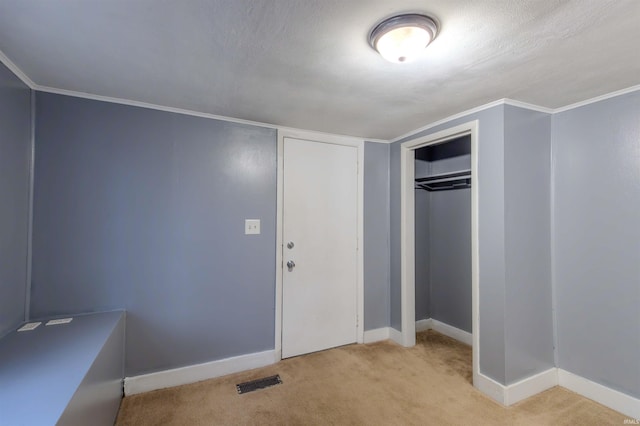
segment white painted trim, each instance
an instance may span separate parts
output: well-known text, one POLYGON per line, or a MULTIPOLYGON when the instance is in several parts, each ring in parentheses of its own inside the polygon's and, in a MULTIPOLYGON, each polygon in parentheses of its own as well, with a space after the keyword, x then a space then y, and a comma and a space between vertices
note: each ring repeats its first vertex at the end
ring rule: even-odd
MULTIPOLYGON (((50 87, 45 86, 35 85, 35 90, 47 93, 56 94, 86 99, 137 107, 146 108, 161 111, 229 122, 254 126, 269 128, 290 132, 298 132, 311 133, 317 135, 316 137, 332 137, 337 135, 324 132, 299 129, 268 123, 242 119, 185 109, 120 98, 92 94, 88 93, 50 87)), ((388 141, 372 138, 367 138, 367 142, 384 143, 388 143, 388 141)), ((339 135, 340 137, 354 139, 358 137, 343 135, 339 135)))
POLYGON ((277 140, 277 167, 276 212, 276 275, 275 298, 275 350, 277 359, 282 359, 282 298, 283 276, 283 241, 282 237, 283 221, 283 187, 284 183, 283 179, 284 175, 283 159, 284 149, 284 137, 278 129, 277 140))
POLYGON ((22 70, 1 51, 0 52, 0 61, 12 72, 26 85, 31 89, 34 90, 38 87, 22 70))
POLYGON ((615 97, 638 91, 640 91, 640 85, 635 85, 630 87, 623 89, 599 96, 575 103, 554 109, 553 112, 554 114, 563 112, 605 100, 615 97))
POLYGON ((340 135, 333 135, 296 129, 279 128, 277 134, 277 174, 276 247, 276 292, 275 315, 275 350, 281 357, 282 349, 282 298, 283 276, 283 259, 282 255, 283 245, 282 235, 283 229, 283 188, 284 166, 283 161, 284 151, 284 138, 292 138, 353 147, 357 148, 358 155, 357 180, 357 190, 358 194, 357 205, 357 266, 356 301, 357 305, 356 334, 356 343, 364 343, 364 212, 364 139, 340 135))
POLYGON ((390 338, 390 327, 383 327, 378 329, 368 330, 364 332, 363 343, 367 344, 370 343, 387 340, 390 338))
POLYGON ((416 321, 415 328, 416 332, 420 332, 425 331, 432 329, 433 329, 433 320, 429 318, 430 319, 424 319, 416 321))
POLYGON ((543 372, 534 375, 507 386, 505 394, 505 405, 509 406, 558 385, 558 375, 557 368, 553 367, 543 372))
MULTIPOLYGON (((88 93, 37 85, 32 81, 0 51, 0 60, 26 84, 33 90, 44 92, 125 105, 145 108, 174 113, 255 126, 277 129, 284 131, 312 133, 321 136, 335 136, 329 133, 316 131, 310 131, 267 123, 241 119, 196 111, 125 99, 92 94, 88 93)), ((610 93, 555 109, 507 98, 500 99, 463 111, 426 125, 389 140, 343 135, 344 138, 360 139, 375 143, 393 143, 454 120, 501 105, 509 105, 549 114, 554 114, 581 107, 593 103, 640 90, 640 84, 610 93)))
POLYGON ((505 386, 480 373, 476 387, 482 392, 496 401, 506 406, 511 405, 551 388, 558 385, 619 412, 633 419, 640 419, 640 399, 631 396, 576 375, 565 370, 554 367, 510 385, 505 386))
POLYGON ((516 107, 544 113, 549 114, 553 114, 555 109, 540 106, 516 100, 505 98, 503 100, 505 105, 508 105, 516 107))
POLYGON ((477 113, 490 108, 501 105, 505 104, 505 99, 501 99, 481 105, 477 107, 466 110, 460 113, 455 114, 413 130, 395 138, 389 140, 389 143, 393 143, 401 140, 415 135, 419 133, 441 125, 457 119, 462 118, 468 115, 477 113))
POLYGON ((234 373, 262 367, 276 363, 278 360, 274 351, 271 350, 262 352, 234 357, 200 364, 131 377, 126 377, 124 381, 124 388, 125 396, 176 386, 193 383, 234 373))
POLYGON ((144 102, 120 98, 92 94, 88 93, 50 87, 44 86, 37 86, 36 90, 47 93, 55 94, 85 99, 143 108, 179 114, 211 119, 225 121, 234 123, 251 125, 276 129, 278 127, 272 124, 257 122, 249 120, 238 119, 214 114, 206 113, 185 109, 165 106, 144 102))
MULTIPOLYGON (((327 132, 310 131, 267 123, 241 119, 196 111, 125 99, 49 87, 35 84, 14 64, 0 52, 0 60, 26 84, 32 89, 43 92, 100 101, 144 108, 235 123, 276 129, 288 132, 301 132, 315 134, 319 136, 336 136, 327 132)), ((555 114, 611 98, 640 90, 640 84, 624 89, 555 109, 540 106, 508 98, 499 99, 464 111, 431 123, 389 140, 343 135, 339 136, 354 139, 360 139, 375 143, 393 143, 454 120, 500 105, 508 105, 549 114, 555 114)))
POLYGON ((455 327, 432 318, 419 320, 415 324, 415 331, 420 332, 432 329, 444 335, 471 346, 473 345, 473 340, 472 333, 470 333, 455 327))
MULTIPOLYGON (((416 321, 415 324, 415 328, 416 332, 421 332, 433 329, 438 332, 468 345, 472 345, 472 334, 434 319, 430 318, 416 321)), ((364 343, 369 343, 382 340, 390 339, 392 332, 398 333, 395 340, 399 343, 403 341, 402 333, 390 327, 381 328, 365 331, 364 336, 364 343)))
POLYGON ((407 346, 402 342, 404 342, 403 333, 399 331, 392 327, 389 327, 389 339, 400 345, 407 346))
POLYGON ((318 132, 306 130, 286 128, 279 128, 278 137, 282 139, 287 138, 299 139, 325 143, 349 146, 360 148, 364 146, 364 139, 362 138, 318 132))
POLYGON ((468 345, 473 346, 473 337, 472 333, 470 333, 432 318, 431 323, 431 328, 436 331, 442 334, 452 338, 468 345))
POLYGON ((509 406, 558 385, 558 374, 555 367, 526 378, 507 386, 503 385, 481 373, 478 376, 478 380, 477 384, 474 383, 475 387, 483 393, 502 405, 509 406))
POLYGON ((33 225, 34 182, 35 141, 36 119, 35 115, 36 109, 36 98, 35 91, 30 90, 30 111, 31 115, 30 120, 31 131, 29 152, 28 190, 27 188, 28 204, 27 229, 27 246, 25 295, 24 320, 29 321, 30 316, 32 269, 33 225))
MULTIPOLYGON (((304 130, 267 123, 240 119, 190 110, 137 101, 57 88, 37 84, 32 80, 12 61, 0 50, 0 61, 32 90, 112 103, 139 107, 205 118, 276 129, 286 131, 304 130)), ((418 133, 462 117, 482 111, 496 106, 505 104, 536 111, 552 114, 562 112, 611 98, 640 90, 640 84, 596 97, 554 109, 507 98, 501 99, 484 104, 447 117, 413 130, 390 140, 362 137, 356 137, 374 143, 393 143, 412 136, 418 133)), ((332 134, 321 132, 313 132, 317 134, 332 136, 332 134)))
POLYGON ((559 348, 558 325, 557 300, 556 254, 556 223, 555 216, 556 194, 555 181, 556 183, 556 156, 554 148, 553 127, 553 120, 551 120, 550 138, 549 142, 550 154, 550 193, 549 215, 550 221, 550 268, 552 317, 553 347, 554 365, 559 366, 559 348))
POLYGON ((607 387, 562 369, 558 369, 558 377, 559 385, 608 407, 634 419, 640 419, 640 399, 631 396, 607 387))
POLYGON ((479 122, 476 120, 470 123, 471 133, 471 172, 472 180, 471 203, 471 227, 472 275, 472 364, 473 378, 474 384, 477 377, 480 373, 480 330, 479 307, 480 302, 479 283, 479 186, 480 182, 478 170, 479 122))
POLYGON ((415 222, 414 211, 415 199, 414 195, 415 159, 415 151, 408 146, 402 143, 401 150, 401 264, 401 322, 402 344, 407 347, 415 346, 415 222))
POLYGON ((472 291, 472 332, 473 368, 474 386, 479 373, 479 273, 478 196, 478 121, 474 120, 454 127, 402 143, 400 149, 401 173, 401 294, 402 344, 406 346, 415 346, 415 242, 414 179, 415 175, 414 164, 414 150, 418 148, 452 139, 469 134, 471 138, 471 170, 472 178, 471 205, 472 291))
POLYGON ((457 119, 462 118, 468 115, 477 113, 490 108, 501 105, 509 105, 540 112, 546 113, 551 115, 577 108, 590 104, 640 90, 640 85, 636 85, 613 92, 589 99, 557 108, 548 108, 512 99, 505 98, 487 103, 444 118, 421 127, 389 140, 390 144, 410 137, 419 133, 457 119))
POLYGON ((357 233, 358 237, 357 252, 357 318, 356 335, 357 343, 364 343, 364 150, 364 140, 358 143, 357 188, 358 192, 357 213, 357 233))
POLYGON ((478 373, 476 377, 474 374, 474 387, 487 396, 500 404, 505 405, 505 392, 506 394, 505 386, 490 378, 482 373, 478 373))

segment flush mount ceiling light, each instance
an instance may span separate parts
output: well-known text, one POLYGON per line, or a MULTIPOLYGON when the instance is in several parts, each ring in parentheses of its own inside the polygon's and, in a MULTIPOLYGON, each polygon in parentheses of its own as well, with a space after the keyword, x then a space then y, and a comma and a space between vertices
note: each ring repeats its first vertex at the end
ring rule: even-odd
POLYGON ((429 16, 418 14, 403 14, 386 19, 376 26, 371 32, 369 38, 370 45, 386 59, 391 62, 398 63, 410 62, 418 56, 436 36, 438 28, 435 20, 429 16))

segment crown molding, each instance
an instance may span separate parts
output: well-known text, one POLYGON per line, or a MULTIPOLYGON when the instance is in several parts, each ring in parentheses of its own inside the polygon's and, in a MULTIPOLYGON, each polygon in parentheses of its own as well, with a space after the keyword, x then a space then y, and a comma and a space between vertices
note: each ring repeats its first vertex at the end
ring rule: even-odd
POLYGON ((394 143, 417 134, 456 119, 464 117, 471 114, 477 113, 484 110, 497 106, 504 104, 504 99, 494 101, 462 112, 452 115, 432 123, 431 123, 392 139, 387 142, 390 143, 394 143))
POLYGON ((1 51, 0 52, 0 61, 22 81, 26 85, 31 89, 34 90, 37 88, 37 84, 32 81, 22 70, 1 51))
POLYGON ((543 107, 538 105, 507 98, 503 99, 505 105, 508 105, 521 108, 548 114, 552 114, 556 111, 551 108, 543 107))
POLYGON ((546 113, 552 115, 570 110, 633 92, 640 91, 640 85, 635 85, 630 87, 575 103, 554 109, 506 98, 495 101, 455 114, 432 123, 411 131, 393 139, 389 140, 389 143, 393 143, 415 135, 421 132, 463 117, 472 114, 500 105, 508 105, 539 112, 546 113))
POLYGON ((554 114, 563 112, 577 108, 608 99, 619 96, 638 91, 640 91, 640 85, 635 85, 627 88, 616 91, 602 95, 582 101, 578 102, 562 107, 557 108, 553 110, 554 114))
POLYGON ((312 130, 295 128, 268 123, 242 119, 179 108, 166 106, 144 102, 93 94, 84 92, 80 92, 44 86, 36 85, 35 90, 45 93, 55 94, 124 105, 144 108, 167 112, 235 123, 273 129, 281 131, 296 132, 304 132, 315 135, 324 136, 336 136, 344 138, 363 140, 376 143, 389 143, 385 140, 348 135, 330 133, 312 130))
POLYGON ((206 113, 185 109, 160 105, 127 99, 106 96, 51 87, 38 85, 35 89, 40 92, 55 94, 85 99, 118 104, 122 105, 138 107, 179 114, 224 121, 255 126, 277 129, 280 127, 272 124, 253 121, 206 113))
POLYGON ((359 136, 337 134, 282 126, 274 124, 242 119, 190 110, 125 99, 39 85, 32 80, 12 61, 0 50, 0 61, 10 70, 26 85, 32 90, 49 93, 132 106, 210 119, 225 121, 234 123, 288 131, 308 131, 320 135, 331 135, 362 139, 367 142, 391 144, 410 137, 416 134, 457 119, 500 105, 508 105, 552 115, 570 110, 633 92, 640 91, 640 84, 554 109, 512 99, 505 98, 490 102, 441 119, 389 140, 370 138, 359 136))

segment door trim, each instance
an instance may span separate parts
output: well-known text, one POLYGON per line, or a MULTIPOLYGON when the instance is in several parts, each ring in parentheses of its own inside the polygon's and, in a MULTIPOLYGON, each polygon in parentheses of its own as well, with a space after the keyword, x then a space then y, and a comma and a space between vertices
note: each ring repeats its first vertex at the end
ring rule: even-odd
POLYGON ((415 345, 415 203, 414 183, 415 175, 415 150, 426 146, 444 142, 462 136, 471 135, 471 240, 472 262, 472 320, 473 384, 478 388, 479 380, 479 343, 480 339, 479 326, 479 252, 478 191, 479 187, 478 174, 478 119, 442 131, 410 140, 401 144, 401 247, 401 334, 402 338, 400 343, 404 346, 410 347, 415 345))
POLYGON ((331 144, 356 147, 358 152, 357 181, 357 269, 356 298, 357 308, 356 333, 357 343, 364 343, 364 272, 363 239, 364 229, 363 225, 364 201, 363 193, 364 187, 364 176, 363 172, 364 156, 364 140, 351 137, 291 129, 279 129, 277 133, 277 184, 276 207, 276 270, 275 303, 275 352, 277 361, 282 359, 282 323, 283 259, 283 241, 282 237, 283 225, 283 184, 284 169, 283 160, 284 138, 292 138, 331 144))

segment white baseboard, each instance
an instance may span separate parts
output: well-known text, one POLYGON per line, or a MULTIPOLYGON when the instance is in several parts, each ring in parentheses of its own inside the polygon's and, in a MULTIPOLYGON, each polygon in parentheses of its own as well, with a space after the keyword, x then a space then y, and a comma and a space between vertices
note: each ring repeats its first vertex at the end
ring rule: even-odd
POLYGON ((496 381, 481 373, 477 375, 477 380, 474 376, 474 386, 481 392, 492 399, 500 404, 505 405, 505 401, 506 387, 496 381))
POLYGON ((558 385, 558 375, 557 368, 554 367, 547 370, 506 386, 505 399, 505 405, 509 406, 539 393, 554 387, 558 385))
POLYGON ((390 339, 390 329, 391 328, 387 327, 380 328, 371 330, 366 330, 364 333, 364 344, 371 343, 390 339))
MULTIPOLYGON (((430 318, 416 321, 416 325, 415 326, 416 332, 420 332, 432 329, 440 333, 469 345, 472 345, 472 334, 444 323, 430 318)), ((364 332, 364 343, 370 343, 378 341, 390 339, 399 344, 403 344, 402 333, 392 327, 377 328, 379 329, 368 330, 364 332)))
POLYGON ((473 338, 471 333, 465 331, 431 318, 431 326, 430 328, 438 332, 461 342, 471 346, 473 345, 473 338))
POLYGON ((612 389, 579 376, 562 369, 558 369, 559 385, 619 412, 636 420, 640 419, 640 399, 631 396, 612 389))
POLYGON ((124 378, 124 390, 125 396, 176 386, 193 383, 204 380, 261 367, 273 364, 279 361, 274 350, 262 352, 234 357, 210 362, 163 371, 137 376, 124 378))
POLYGON ((396 343, 404 346, 404 342, 402 332, 395 329, 395 328, 389 327, 390 333, 390 339, 392 340, 396 343))
POLYGON ((416 325, 415 326, 416 332, 420 332, 428 330, 433 328, 433 323, 432 319, 428 318, 430 319, 424 319, 416 321, 416 325))
MULTIPOLYGON (((480 373, 474 383, 475 387, 483 393, 502 405, 508 406, 553 387, 559 385, 621 413, 635 420, 640 418, 640 399, 631 396, 586 379, 562 369, 552 368, 507 386, 503 385, 480 373)), ((274 364, 280 360, 275 350, 245 355, 205 363, 126 378, 123 383, 125 396, 176 386, 187 384, 274 364)), ((390 339, 402 345, 402 332, 390 327, 385 327, 367 331, 363 334, 366 343, 390 339)), ((422 322, 420 328, 427 323, 422 322)))
POLYGON ((475 383, 476 388, 500 404, 507 406, 511 405, 558 385, 558 374, 555 367, 526 378, 510 385, 505 386, 486 376, 480 373, 478 377, 477 383, 475 383))
POLYGON ((631 396, 594 382, 564 370, 555 367, 510 385, 505 386, 480 373, 476 384, 476 388, 499 403, 508 406, 558 385, 570 390, 621 413, 635 420, 640 419, 640 399, 631 396))

